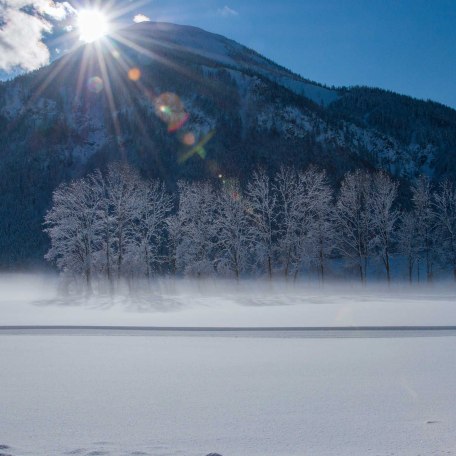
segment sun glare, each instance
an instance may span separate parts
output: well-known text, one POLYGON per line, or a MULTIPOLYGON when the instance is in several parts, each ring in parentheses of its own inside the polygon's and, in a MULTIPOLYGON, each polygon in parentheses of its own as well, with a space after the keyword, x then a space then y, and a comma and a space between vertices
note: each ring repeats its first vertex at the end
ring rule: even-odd
POLYGON ((82 10, 78 12, 77 22, 80 38, 80 40, 88 43, 93 42, 105 36, 108 32, 108 22, 105 16, 101 11, 97 10, 82 10))

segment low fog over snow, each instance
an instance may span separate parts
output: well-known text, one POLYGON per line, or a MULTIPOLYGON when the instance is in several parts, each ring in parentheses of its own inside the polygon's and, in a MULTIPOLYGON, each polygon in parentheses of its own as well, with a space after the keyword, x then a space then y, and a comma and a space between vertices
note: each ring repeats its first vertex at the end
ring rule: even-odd
POLYGON ((0 326, 15 325, 90 325, 212 327, 284 327, 333 326, 456 325, 456 287, 453 283, 439 282, 429 285, 392 284, 390 288, 385 284, 362 286, 358 283, 330 284, 270 282, 258 280, 235 281, 227 280, 207 280, 161 279, 147 283, 135 282, 130 288, 125 284, 114 294, 95 295, 91 297, 62 294, 59 279, 52 275, 18 275, 8 274, 0 277, 0 326))

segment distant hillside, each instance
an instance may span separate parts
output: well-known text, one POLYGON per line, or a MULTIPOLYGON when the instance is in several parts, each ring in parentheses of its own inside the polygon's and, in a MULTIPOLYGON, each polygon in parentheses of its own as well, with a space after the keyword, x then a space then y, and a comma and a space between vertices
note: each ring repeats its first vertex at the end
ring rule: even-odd
POLYGON ((420 101, 386 91, 360 87, 336 90, 304 79, 232 40, 192 27, 158 23, 141 23, 124 30, 118 41, 97 48, 96 44, 84 46, 39 70, 0 84, 0 266, 7 267, 41 262, 48 241, 41 231, 43 216, 49 206, 51 193, 58 184, 119 159, 126 160, 138 167, 144 175, 161 177, 172 191, 178 179, 216 178, 220 174, 245 180, 253 169, 261 166, 273 172, 283 164, 303 168, 313 163, 326 169, 335 185, 347 170, 356 168, 383 169, 406 182, 425 172, 435 180, 456 175, 456 111, 436 103, 420 101), (132 67, 140 71, 127 74, 132 67))

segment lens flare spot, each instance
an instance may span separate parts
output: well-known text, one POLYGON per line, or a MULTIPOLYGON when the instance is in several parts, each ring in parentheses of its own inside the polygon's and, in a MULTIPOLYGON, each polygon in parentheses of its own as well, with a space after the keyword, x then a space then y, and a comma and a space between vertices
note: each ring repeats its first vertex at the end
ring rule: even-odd
POLYGON ((185 162, 194 155, 197 154, 202 159, 206 159, 207 153, 204 147, 212 138, 216 134, 215 130, 212 130, 204 137, 193 147, 189 151, 185 153, 179 158, 178 162, 181 163, 185 162))
POLYGON ((139 68, 135 67, 133 68, 131 68, 128 72, 128 78, 132 81, 136 82, 137 80, 138 82, 141 77, 141 72, 139 68))
POLYGON ((103 89, 103 81, 100 77, 96 76, 89 78, 87 85, 89 91, 93 92, 94 93, 98 93, 102 91, 103 89))
POLYGON ((196 152, 200 157, 201 159, 205 159, 207 157, 207 153, 203 146, 196 148, 196 152))
POLYGON ((179 97, 175 94, 167 91, 166 93, 162 94, 155 99, 155 110, 156 114, 162 121, 168 125, 168 132, 174 132, 180 129, 185 123, 188 120, 189 116, 186 112, 183 104, 179 97))
POLYGON ((195 144, 196 140, 195 136, 193 133, 189 132, 183 136, 182 141, 185 145, 189 146, 193 146, 195 144))
POLYGON ((177 116, 176 117, 173 121, 168 124, 168 132, 172 133, 178 131, 185 124, 189 117, 188 113, 183 112, 177 116))
POLYGON ((115 49, 111 51, 112 56, 116 59, 119 59, 120 58, 120 54, 118 50, 115 49))

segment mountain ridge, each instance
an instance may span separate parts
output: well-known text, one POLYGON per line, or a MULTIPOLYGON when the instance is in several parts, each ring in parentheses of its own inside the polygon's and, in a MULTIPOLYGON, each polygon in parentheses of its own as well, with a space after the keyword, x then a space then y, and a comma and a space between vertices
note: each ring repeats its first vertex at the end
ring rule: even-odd
POLYGON ((83 46, 41 69, 0 84, 0 200, 0 265, 22 264, 32 259, 39 261, 48 243, 41 231, 42 216, 49 206, 51 193, 59 183, 82 175, 113 160, 124 159, 135 165, 146 176, 163 178, 171 192, 179 179, 216 179, 219 174, 245 182, 254 168, 263 167, 272 173, 284 164, 302 169, 311 164, 327 169, 332 182, 337 185, 345 172, 356 168, 383 169, 401 181, 405 190, 408 182, 424 172, 436 181, 456 175, 456 111, 439 103, 422 101, 380 89, 360 87, 334 89, 313 83, 234 41, 195 27, 158 23, 140 23, 119 31, 117 40, 110 40, 102 47, 95 43, 83 46), (128 75, 131 69, 139 70, 134 79, 128 75), (172 117, 179 120, 173 127, 172 117))

